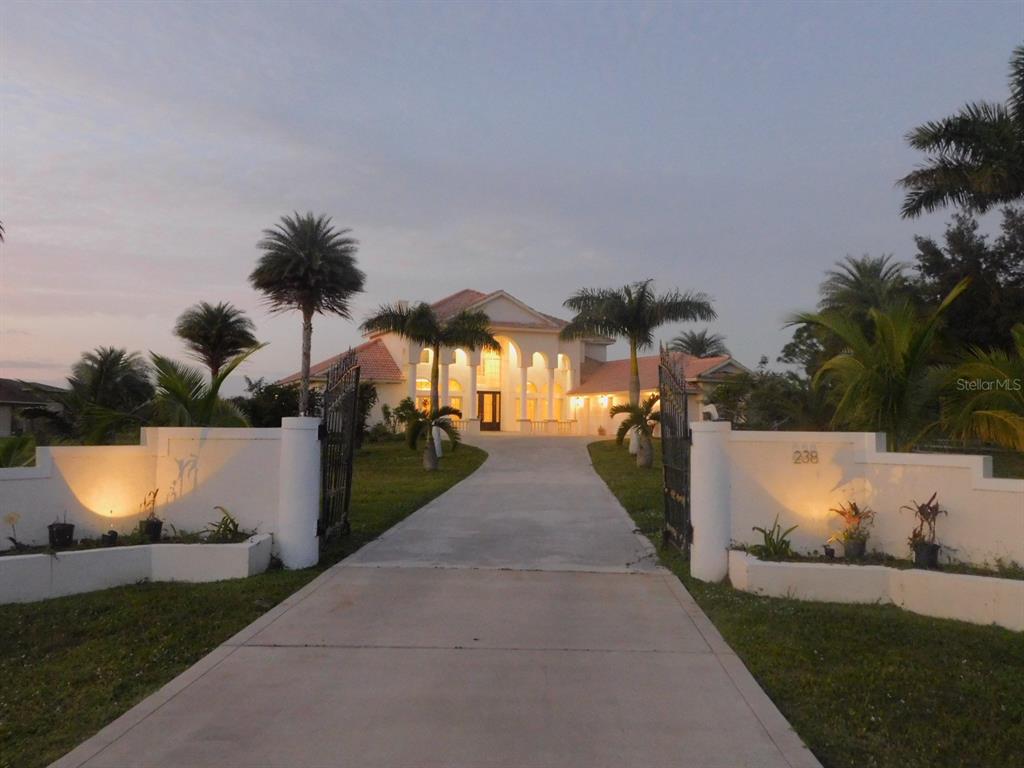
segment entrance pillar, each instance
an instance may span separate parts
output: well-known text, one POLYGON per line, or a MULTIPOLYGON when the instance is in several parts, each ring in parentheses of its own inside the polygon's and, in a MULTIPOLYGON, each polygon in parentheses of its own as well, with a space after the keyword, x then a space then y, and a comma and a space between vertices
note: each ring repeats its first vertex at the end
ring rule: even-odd
POLYGON ((555 393, 554 389, 555 379, 555 369, 550 367, 547 370, 547 419, 550 421, 557 421, 554 411, 555 393))
POLYGON ((477 397, 477 392, 478 360, 473 359, 478 357, 478 353, 473 353, 469 361, 469 381, 468 400, 467 407, 464 415, 470 420, 474 420, 479 419, 477 397))
POLYGON ((520 376, 519 390, 520 390, 518 419, 520 432, 532 432, 532 425, 527 416, 528 412, 527 400, 528 394, 528 367, 521 365, 519 370, 520 376))

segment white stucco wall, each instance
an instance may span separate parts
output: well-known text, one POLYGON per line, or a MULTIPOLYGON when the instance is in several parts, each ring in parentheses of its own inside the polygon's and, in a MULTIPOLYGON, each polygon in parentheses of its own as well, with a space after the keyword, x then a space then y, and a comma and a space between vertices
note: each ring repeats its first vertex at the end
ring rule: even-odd
MULTIPOLYGON (((770 527, 777 514, 782 527, 799 526, 790 536, 797 551, 820 552, 824 542, 841 528, 839 517, 828 510, 851 499, 876 511, 868 549, 906 558, 909 554, 907 540, 914 526, 914 513, 899 509, 915 500, 925 502, 937 490, 939 504, 949 512, 937 522, 937 541, 943 545, 942 558, 982 565, 1000 559, 1024 563, 1024 480, 991 478, 991 462, 987 457, 939 454, 889 453, 884 450, 884 436, 870 433, 732 431, 726 423, 695 424, 695 453, 714 441, 723 441, 727 465, 726 481, 704 495, 712 506, 711 515, 728 519, 732 542, 751 545, 762 539, 752 526, 770 527)), ((695 473, 692 478, 694 496, 706 479, 695 473)), ((695 526, 695 545, 700 535, 695 526)))
MULTIPOLYGON (((304 554, 288 567, 309 565, 308 542, 315 541, 315 528, 319 505, 319 445, 316 438, 317 419, 284 419, 284 427, 296 431, 288 448, 282 445, 283 429, 223 428, 143 428, 139 446, 66 446, 37 448, 34 467, 0 469, 0 516, 17 512, 17 539, 30 545, 44 545, 48 542, 47 525, 60 518, 76 525, 75 538, 93 538, 112 528, 124 534, 137 528, 140 519, 139 504, 148 492, 158 488, 156 512, 170 534, 172 526, 181 530, 200 531, 221 517, 215 506, 225 506, 245 529, 275 536, 275 552, 289 536, 297 536, 304 554), (282 487, 281 478, 293 475, 314 479, 291 491, 282 487)), ((0 549, 10 548, 8 527, 4 524, 0 549)))

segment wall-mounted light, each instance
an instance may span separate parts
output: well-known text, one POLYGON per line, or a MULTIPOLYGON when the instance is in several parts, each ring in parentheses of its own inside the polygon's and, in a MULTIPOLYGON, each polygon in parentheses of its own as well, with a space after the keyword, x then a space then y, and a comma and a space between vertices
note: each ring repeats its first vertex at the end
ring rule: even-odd
POLYGON ((599 400, 600 406, 603 408, 608 406, 609 400, 609 395, 600 395, 599 400))
POLYGON ((573 400, 574 407, 578 409, 582 407, 584 402, 584 398, 580 396, 575 396, 573 400))

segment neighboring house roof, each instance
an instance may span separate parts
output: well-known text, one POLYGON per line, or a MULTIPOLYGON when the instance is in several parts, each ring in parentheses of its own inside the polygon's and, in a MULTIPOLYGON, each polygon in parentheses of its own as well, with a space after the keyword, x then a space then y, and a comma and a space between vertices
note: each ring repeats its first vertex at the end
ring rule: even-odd
MULTIPOLYGON (((628 391, 630 375, 630 362, 628 358, 603 362, 587 358, 582 363, 580 384, 572 389, 568 394, 575 395, 610 393, 628 391)), ((731 363, 736 367, 743 368, 729 356, 721 356, 702 358, 676 353, 679 356, 687 381, 694 382, 700 380, 706 381, 731 363)), ((658 389, 658 370, 660 355, 638 357, 638 364, 641 390, 658 389)))
MULTIPOLYGON (((403 376, 400 368, 382 341, 378 338, 357 346, 353 350, 360 368, 360 380, 368 382, 403 382, 403 376)), ((311 366, 310 373, 311 379, 325 379, 329 368, 346 356, 347 351, 311 366)), ((301 371, 278 381, 278 385, 296 383, 301 380, 301 371)))
POLYGON ((25 382, 12 379, 0 378, 0 403, 7 405, 41 405, 53 402, 42 393, 49 392, 63 391, 58 387, 31 382, 25 382))

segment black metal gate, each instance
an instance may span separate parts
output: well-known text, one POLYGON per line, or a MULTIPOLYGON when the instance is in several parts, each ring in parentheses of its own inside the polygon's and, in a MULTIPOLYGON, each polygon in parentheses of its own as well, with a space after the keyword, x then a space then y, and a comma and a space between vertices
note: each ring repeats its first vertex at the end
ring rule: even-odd
POLYGON ((328 370, 322 403, 321 444, 321 510, 317 530, 322 542, 331 537, 348 534, 354 452, 356 436, 360 370, 354 354, 349 353, 328 370))
POLYGON ((686 551, 692 542, 692 528, 690 518, 690 464, 691 438, 687 406, 687 394, 683 361, 683 356, 662 348, 659 369, 661 443, 663 459, 663 487, 665 518, 665 538, 686 551))

